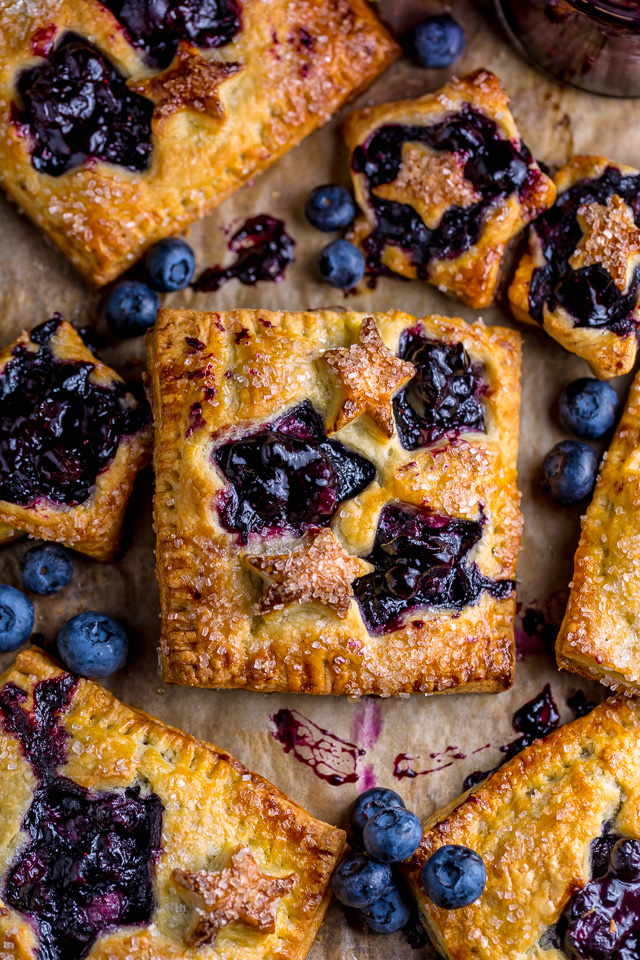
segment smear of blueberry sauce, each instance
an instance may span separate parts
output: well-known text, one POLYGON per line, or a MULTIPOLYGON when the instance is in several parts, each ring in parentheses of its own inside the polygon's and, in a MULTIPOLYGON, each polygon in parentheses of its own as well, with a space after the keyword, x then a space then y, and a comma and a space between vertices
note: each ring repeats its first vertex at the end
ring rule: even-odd
POLYGON ((199 277, 192 284, 193 289, 199 292, 210 292, 218 290, 228 280, 237 279, 243 284, 252 286, 261 281, 280 282, 284 279, 286 267, 294 261, 295 241, 287 232, 283 221, 264 214, 249 219, 232 236, 228 244, 228 249, 237 254, 236 261, 227 267, 217 266, 205 269, 199 277))
POLYGON ((579 688, 576 692, 567 698, 567 703, 573 714, 576 719, 586 716, 589 713, 597 706, 596 702, 587 700, 586 694, 579 688))
POLYGON ((271 734, 283 747, 285 753, 292 753, 296 760, 311 768, 315 775, 333 786, 356 782, 358 778, 358 760, 366 751, 320 727, 296 710, 282 709, 270 718, 276 728, 271 734))
POLYGON ((30 333, 31 344, 14 346, 12 357, 0 375, 0 500, 30 506, 42 498, 72 506, 85 502, 92 493, 98 475, 111 461, 123 437, 134 434, 151 420, 147 402, 136 403, 122 382, 116 381, 110 386, 95 384, 90 377, 95 365, 87 361, 61 360, 54 355, 50 343, 62 320, 56 316, 35 328, 30 333), (35 352, 30 345, 40 347, 35 352))
POLYGON ((273 535, 285 532, 299 535, 312 528, 328 526, 341 503, 357 495, 371 483, 375 475, 374 465, 339 442, 327 438, 321 418, 309 402, 305 401, 256 433, 223 445, 214 451, 213 458, 230 484, 219 499, 219 513, 221 521, 228 530, 238 532, 245 542, 250 534, 273 535))
POLYGON ((640 285, 640 268, 636 269, 626 292, 621 291, 607 271, 599 263, 574 270, 568 263, 583 235, 577 217, 581 205, 595 203, 606 205, 608 198, 617 193, 632 209, 636 223, 640 227, 640 175, 623 175, 617 168, 607 167, 599 178, 582 180, 558 196, 555 205, 537 219, 531 229, 532 240, 536 247, 540 245, 545 265, 534 268, 529 293, 529 311, 535 320, 542 324, 545 303, 552 312, 560 305, 571 315, 575 326, 609 329, 622 336, 636 331, 637 323, 633 316, 640 285))
POLYGON ((21 825, 29 839, 15 857, 5 879, 3 897, 6 903, 32 920, 39 934, 38 955, 41 960, 84 960, 101 933, 116 927, 149 923, 154 909, 153 864, 159 852, 163 806, 157 795, 141 796, 139 787, 129 788, 120 793, 94 793, 56 772, 64 762, 69 737, 58 716, 69 706, 78 678, 65 674, 39 682, 34 686, 32 711, 25 710, 26 692, 10 682, 0 690, 0 714, 6 732, 17 739, 38 780, 33 799, 21 825))
POLYGON ((17 92, 20 103, 14 110, 14 120, 25 129, 32 142, 32 164, 37 171, 57 177, 91 160, 112 163, 134 171, 144 171, 149 167, 152 149, 151 136, 151 121, 154 105, 151 101, 129 90, 125 79, 97 46, 77 35, 67 32, 56 47, 48 53, 45 61, 22 72, 17 81, 17 92))

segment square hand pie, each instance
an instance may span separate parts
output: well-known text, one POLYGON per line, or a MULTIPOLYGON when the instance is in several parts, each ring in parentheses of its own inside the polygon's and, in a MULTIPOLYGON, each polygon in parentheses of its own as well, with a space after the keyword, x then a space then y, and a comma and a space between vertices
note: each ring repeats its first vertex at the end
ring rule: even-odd
POLYGON ((540 325, 567 350, 585 359, 597 377, 605 379, 630 372, 635 363, 637 348, 637 329, 640 318, 640 172, 601 157, 575 157, 554 176, 558 195, 555 205, 530 227, 528 251, 523 255, 509 291, 509 300, 515 317, 524 322, 540 325))
POLYGON ((356 198, 362 212, 354 224, 352 241, 362 248, 368 274, 394 274, 427 280, 475 309, 493 304, 506 247, 522 228, 553 203, 555 191, 552 181, 544 175, 521 139, 508 106, 508 100, 497 78, 488 71, 480 70, 420 99, 374 106, 350 115, 344 128, 356 198))
POLYGON ((118 551, 126 507, 137 474, 151 459, 152 432, 147 401, 138 402, 116 372, 96 359, 73 327, 56 315, 0 352, 0 524, 0 543, 15 538, 17 531, 64 544, 99 560, 112 560, 118 551))
POLYGON ((568 604, 556 644, 558 666, 600 681, 614 689, 640 695, 640 374, 631 387, 626 407, 601 466, 592 499, 583 521, 580 541, 574 558, 574 572, 568 604))
POLYGON ((166 680, 189 685, 359 695, 503 690, 513 676, 514 575, 520 540, 516 461, 519 420, 520 337, 510 330, 441 317, 418 319, 398 311, 372 316, 326 310, 296 313, 242 310, 220 313, 162 310, 148 340, 156 431, 156 496, 157 564, 162 606, 162 653, 166 680))
POLYGON ((330 876, 344 844, 344 832, 317 820, 270 784, 223 751, 120 703, 102 687, 63 671, 36 649, 29 649, 0 680, 0 781, 2 793, 0 937, 13 960, 209 960, 303 959, 308 953, 328 905, 330 876))
POLYGON ((105 284, 130 266, 148 246, 210 212, 224 199, 326 121, 348 99, 373 80, 397 54, 397 47, 364 0, 168 0, 160 5, 141 0, 32 0, 26 3, 3 4, 0 15, 0 183, 94 286, 105 284))

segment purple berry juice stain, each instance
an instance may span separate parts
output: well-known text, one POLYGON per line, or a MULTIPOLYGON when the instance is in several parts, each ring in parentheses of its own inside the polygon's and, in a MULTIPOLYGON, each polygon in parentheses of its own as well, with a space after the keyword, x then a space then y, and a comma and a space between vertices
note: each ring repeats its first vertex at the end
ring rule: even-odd
MULTIPOLYGON (((373 749, 381 734, 383 722, 381 705, 379 701, 370 697, 365 697, 360 702, 356 710, 354 720, 354 737, 357 744, 366 750, 373 749)), ((363 767, 360 777, 360 786, 363 791, 377 785, 377 778, 373 764, 367 764, 363 767)))
POLYGON ((285 753, 292 753, 296 760, 311 768, 316 776, 333 786, 356 782, 359 777, 358 764, 359 758, 365 755, 365 750, 341 738, 322 728, 296 710, 281 709, 270 718, 275 727, 271 735, 282 745, 285 753))
POLYGON ((217 265, 204 270, 191 286, 196 292, 215 292, 228 280, 237 279, 243 284, 252 286, 262 281, 280 282, 284 279, 286 268, 294 259, 295 241, 287 232, 284 222, 276 218, 263 214, 249 219, 232 235, 228 243, 229 250, 237 255, 235 261, 227 267, 217 265))

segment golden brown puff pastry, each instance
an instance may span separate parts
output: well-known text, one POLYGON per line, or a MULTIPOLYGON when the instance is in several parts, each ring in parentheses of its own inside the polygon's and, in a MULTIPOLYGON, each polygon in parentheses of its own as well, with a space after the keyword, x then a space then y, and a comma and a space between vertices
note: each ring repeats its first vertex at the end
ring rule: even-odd
POLYGON ((621 165, 602 157, 577 156, 556 174, 557 199, 555 205, 530 227, 528 251, 523 255, 509 291, 509 300, 515 317, 524 322, 540 325, 567 350, 585 359, 597 377, 606 379, 629 372, 634 365, 637 351, 637 326, 640 319, 640 229, 636 221, 640 222, 640 173, 633 168, 621 165))
POLYGON ((126 508, 137 474, 151 460, 152 432, 148 405, 137 400, 126 388, 121 376, 94 357, 72 325, 57 316, 26 333, 0 352, 0 374, 3 439, 0 445, 0 522, 8 533, 1 540, 14 539, 17 532, 59 542, 99 560, 112 560, 118 551, 126 508))
POLYGON ((516 472, 519 419, 520 338, 511 330, 434 316, 420 320, 399 311, 374 316, 326 310, 298 313, 240 310, 221 313, 164 310, 148 338, 155 421, 157 567, 162 603, 162 654, 166 681, 192 685, 359 695, 503 690, 513 677, 514 578, 521 528, 516 472))
POLYGON ((474 308, 488 307, 494 300, 504 254, 510 241, 534 218, 553 203, 555 191, 552 181, 544 175, 521 139, 501 85, 491 72, 482 69, 419 99, 375 106, 350 114, 345 125, 345 137, 350 156, 356 198, 362 212, 354 226, 351 239, 363 249, 369 274, 394 273, 405 277, 425 279, 474 308))
POLYGON ((117 0, 33 0, 28 4, 5 4, 0 12, 0 182, 95 287, 105 284, 130 266, 148 246, 210 212, 214 207, 324 122, 348 99, 373 80, 397 54, 397 47, 364 0, 226 0, 232 28, 223 37, 205 23, 202 35, 181 25, 181 8, 194 6, 197 0, 171 0, 173 27, 155 37, 162 52, 151 56, 138 29, 120 23, 112 11, 123 7, 117 0), (70 129, 61 139, 59 114, 70 129), (88 74, 98 77, 87 93, 88 74))
POLYGON ((0 870, 3 877, 0 936, 14 960, 37 960, 40 941, 47 944, 46 958, 72 960, 210 960, 303 960, 311 946, 329 901, 328 881, 344 843, 344 832, 317 820, 269 783, 226 753, 123 704, 98 685, 66 673, 35 648, 20 654, 13 667, 0 678, 0 780, 2 796, 0 823, 0 870))

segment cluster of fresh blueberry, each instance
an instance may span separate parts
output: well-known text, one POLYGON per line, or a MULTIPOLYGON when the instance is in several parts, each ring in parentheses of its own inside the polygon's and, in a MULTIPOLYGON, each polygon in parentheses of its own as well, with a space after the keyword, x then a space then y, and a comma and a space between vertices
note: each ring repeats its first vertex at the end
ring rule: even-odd
MULTIPOLYGON (((392 865, 406 860, 416 852, 422 839, 422 828, 419 818, 406 808, 403 799, 391 789, 375 787, 360 794, 351 806, 349 817, 352 834, 352 846, 365 849, 350 854, 340 863, 333 877, 333 891, 343 905, 353 908, 367 929, 379 933, 391 933, 401 929, 409 922, 412 911, 406 887, 392 865)), ((482 893, 487 878, 483 861, 475 852, 463 846, 447 845, 438 849, 424 865, 421 878, 426 893, 437 906, 446 909, 456 909, 473 903, 482 893)))
POLYGON ((618 409, 618 396, 610 384, 590 378, 581 378, 568 385, 560 394, 558 411, 561 424, 581 440, 563 440, 553 447, 544 460, 541 487, 563 506, 575 505, 587 499, 593 492, 598 470, 598 457, 593 447, 582 441, 600 438, 613 429, 618 409))

